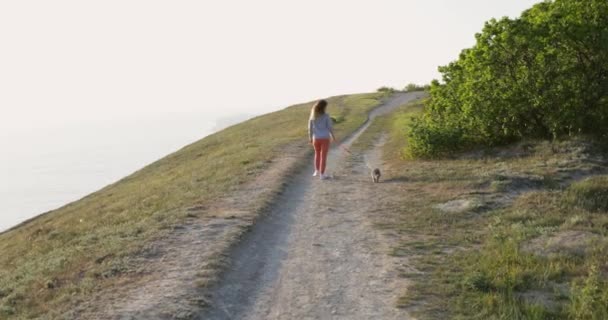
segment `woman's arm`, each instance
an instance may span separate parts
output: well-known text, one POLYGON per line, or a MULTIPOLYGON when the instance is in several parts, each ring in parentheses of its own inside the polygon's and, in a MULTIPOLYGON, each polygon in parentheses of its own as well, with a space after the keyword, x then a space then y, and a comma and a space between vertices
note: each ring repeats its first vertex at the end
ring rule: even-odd
POLYGON ((333 129, 333 123, 331 118, 328 114, 327 118, 328 123, 328 127, 332 141, 336 142, 336 140, 333 129))
POLYGON ((308 125, 308 129, 309 141, 311 144, 313 141, 313 124, 312 119, 309 119, 308 125))

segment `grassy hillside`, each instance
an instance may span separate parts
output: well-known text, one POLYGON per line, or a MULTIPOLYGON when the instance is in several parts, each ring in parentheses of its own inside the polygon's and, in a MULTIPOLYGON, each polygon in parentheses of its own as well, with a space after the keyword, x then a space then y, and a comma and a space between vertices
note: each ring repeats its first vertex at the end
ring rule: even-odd
MULTIPOLYGON (((273 157, 281 157, 289 146, 307 144, 306 123, 312 103, 306 103, 252 119, 209 136, 178 151, 87 197, 34 219, 0 235, 0 317, 31 318, 52 312, 58 314, 92 292, 119 286, 137 273, 137 267, 129 262, 146 243, 158 238, 184 221, 189 214, 187 208, 209 204, 254 178, 269 166, 273 157)), ((378 105, 385 94, 373 93, 329 98, 328 112, 339 120, 336 129, 338 137, 343 137, 364 123, 369 110, 378 105)))
POLYGON ((498 148, 485 148, 466 153, 455 154, 449 159, 426 161, 407 158, 407 134, 412 117, 421 114, 422 105, 411 105, 373 124, 360 143, 359 148, 367 147, 382 134, 389 135, 383 150, 390 182, 384 186, 398 195, 388 209, 379 208, 374 217, 378 226, 398 236, 392 244, 392 255, 406 259, 413 268, 401 272, 414 285, 403 292, 399 304, 409 309, 421 319, 608 319, 608 264, 606 259, 608 227, 608 169, 604 149, 584 137, 552 142, 530 140, 498 148))

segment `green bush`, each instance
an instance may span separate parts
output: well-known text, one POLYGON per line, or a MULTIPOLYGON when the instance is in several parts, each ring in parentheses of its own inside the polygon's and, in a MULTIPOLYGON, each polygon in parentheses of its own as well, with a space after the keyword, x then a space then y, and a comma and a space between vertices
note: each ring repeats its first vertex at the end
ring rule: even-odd
POLYGON ((414 83, 409 83, 411 84, 407 84, 404 88, 404 91, 407 92, 421 91, 425 91, 430 89, 430 85, 418 85, 414 83))
POLYGON ((384 93, 392 93, 396 92, 396 89, 390 87, 384 86, 377 89, 377 92, 384 93))
POLYGON ((430 88, 430 98, 423 121, 418 124, 417 130, 412 130, 409 136, 415 145, 440 144, 440 146, 426 147, 413 153, 440 150, 452 150, 453 134, 458 133, 464 145, 498 145, 526 138, 536 138, 549 139, 581 133, 604 137, 608 135, 608 3, 604 0, 556 0, 539 3, 515 19, 506 18, 490 20, 476 37, 476 43, 474 47, 462 51, 458 60, 438 69, 442 74, 442 81, 433 81, 430 88))
POLYGON ((438 157, 459 150, 464 145, 463 130, 457 127, 430 125, 422 118, 414 118, 411 123, 411 127, 409 133, 410 137, 406 152, 410 157, 438 157), (411 137, 415 137, 413 140, 411 137))

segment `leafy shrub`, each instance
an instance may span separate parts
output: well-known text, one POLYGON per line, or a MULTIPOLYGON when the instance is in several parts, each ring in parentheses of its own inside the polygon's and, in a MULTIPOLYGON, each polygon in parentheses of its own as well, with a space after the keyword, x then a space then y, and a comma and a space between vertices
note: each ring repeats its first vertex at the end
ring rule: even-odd
POLYGON ((396 89, 390 87, 384 86, 379 88, 378 87, 377 92, 386 93, 392 93, 396 92, 396 89))
POLYGON ((430 89, 430 85, 419 85, 412 83, 410 83, 404 87, 404 91, 407 92, 421 91, 425 91, 430 89))
POLYGON ((430 125, 422 119, 415 117, 411 123, 411 128, 409 132, 410 137, 416 137, 408 141, 408 146, 406 152, 409 156, 416 157, 438 157, 460 149, 463 145, 463 130, 456 127, 430 125))
POLYGON ((556 0, 539 3, 515 19, 506 18, 490 20, 476 37, 476 46, 463 50, 458 60, 438 69, 442 74, 442 82, 433 81, 430 88, 431 97, 426 110, 426 115, 409 137, 415 143, 426 147, 412 153, 431 152, 428 156, 435 155, 435 150, 452 150, 453 134, 457 133, 465 145, 498 145, 526 138, 537 138, 548 139, 582 133, 604 137, 608 135, 608 27, 608 2, 604 0, 556 0), (428 147, 429 143, 441 145, 428 147))

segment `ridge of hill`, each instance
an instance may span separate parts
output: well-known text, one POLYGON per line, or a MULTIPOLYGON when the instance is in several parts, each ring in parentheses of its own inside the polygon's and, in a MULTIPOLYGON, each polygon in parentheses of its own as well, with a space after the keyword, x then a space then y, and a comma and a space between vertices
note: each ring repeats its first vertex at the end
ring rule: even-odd
MULTIPOLYGON (((29 318, 56 318, 70 312, 82 312, 76 306, 85 304, 93 296, 147 281, 152 273, 141 262, 162 254, 157 244, 170 238, 172 234, 190 224, 220 216, 250 224, 264 206, 280 189, 292 168, 302 161, 311 151, 306 144, 306 122, 312 103, 304 103, 252 119, 225 129, 179 150, 106 187, 79 200, 29 220, 0 234, 0 317, 29 318), (242 194, 252 197, 250 206, 236 206, 227 212, 217 213, 217 207, 239 200, 226 195, 238 193, 243 187, 246 192, 242 194), (257 189, 258 193, 248 194, 257 189)), ((385 93, 369 93, 330 97, 328 112, 337 120, 336 131, 339 137, 347 135, 364 123, 370 110, 389 95, 385 93)), ((213 272, 221 266, 221 256, 217 255, 200 267, 204 274, 197 276, 202 286, 213 281, 213 272)), ((228 244, 238 233, 218 240, 228 244)))
POLYGON ((373 93, 330 98, 330 112, 336 120, 339 137, 350 136, 331 154, 335 179, 317 186, 308 175, 310 148, 306 143, 305 124, 312 103, 301 104, 227 128, 177 152, 81 200, 28 221, 0 235, 0 318, 81 319, 204 319, 208 313, 221 320, 245 314, 252 319, 275 319, 287 314, 297 318, 313 314, 323 319, 342 315, 353 319, 386 318, 411 318, 602 319, 608 317, 608 286, 605 254, 608 250, 608 159, 603 146, 584 136, 555 141, 527 140, 501 147, 481 147, 433 161, 407 158, 408 135, 413 119, 420 116, 425 104, 402 93, 373 93), (369 182, 369 168, 382 168, 382 184, 369 182), (273 126, 278 131, 261 130, 273 126))

